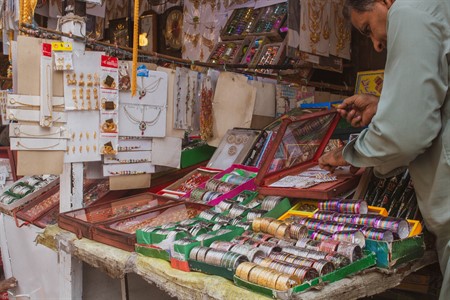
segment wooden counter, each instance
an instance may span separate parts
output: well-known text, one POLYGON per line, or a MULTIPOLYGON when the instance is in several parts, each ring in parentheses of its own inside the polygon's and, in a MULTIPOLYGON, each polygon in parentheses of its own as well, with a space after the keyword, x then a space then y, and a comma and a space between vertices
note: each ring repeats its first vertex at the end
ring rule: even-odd
MULTIPOLYGON (((146 257, 134 252, 128 252, 84 238, 78 240, 75 235, 56 226, 48 226, 43 233, 39 234, 36 241, 56 251, 64 251, 115 278, 122 278, 128 273, 136 273, 147 281, 154 284, 171 295, 183 299, 266 299, 268 298, 236 286, 230 281, 218 276, 213 276, 195 272, 184 272, 171 268, 170 264, 164 260, 146 257)), ((399 285, 403 278, 413 272, 433 263, 437 260, 435 252, 427 251, 423 258, 404 265, 394 270, 390 270, 371 268, 349 278, 330 284, 321 286, 319 290, 312 290, 293 296, 294 299, 314 300, 327 299, 356 299, 362 297, 374 295, 399 285)))

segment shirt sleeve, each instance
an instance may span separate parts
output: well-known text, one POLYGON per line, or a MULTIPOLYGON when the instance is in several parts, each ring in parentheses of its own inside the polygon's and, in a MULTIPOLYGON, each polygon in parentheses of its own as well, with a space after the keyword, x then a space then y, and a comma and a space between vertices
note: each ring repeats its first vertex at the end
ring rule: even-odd
POLYGON ((357 167, 374 167, 374 172, 383 177, 408 164, 429 147, 438 134, 441 128, 441 119, 440 108, 444 101, 447 90, 448 64, 445 56, 442 42, 443 38, 441 25, 431 15, 415 8, 402 6, 394 8, 394 3, 389 12, 389 18, 387 49, 388 53, 385 70, 384 84, 377 111, 370 125, 360 135, 357 140, 350 143, 345 147, 343 154, 346 161, 357 167))

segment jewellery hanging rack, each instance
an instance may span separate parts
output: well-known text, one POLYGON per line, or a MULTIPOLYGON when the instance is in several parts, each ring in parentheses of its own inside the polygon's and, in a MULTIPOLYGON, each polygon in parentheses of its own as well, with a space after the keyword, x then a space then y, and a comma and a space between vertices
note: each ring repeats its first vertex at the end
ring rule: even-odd
MULTIPOLYGON (((274 65, 260 65, 238 64, 219 64, 196 61, 192 61, 166 55, 151 51, 146 51, 138 50, 139 54, 139 60, 143 61, 154 60, 170 64, 174 64, 186 67, 201 67, 215 69, 221 71, 227 71, 260 77, 275 79, 280 82, 292 83, 280 74, 271 75, 256 73, 255 69, 265 69, 282 71, 283 70, 302 69, 305 67, 296 67, 292 64, 274 65), (247 71, 252 69, 255 73, 247 71)), ((91 38, 78 36, 40 27, 30 24, 22 24, 20 31, 26 34, 47 39, 51 39, 58 40, 62 37, 71 38, 84 43, 93 50, 104 51, 112 55, 121 56, 124 58, 131 58, 133 48, 115 45, 95 40, 91 38)), ((350 93, 354 90, 349 86, 344 86, 319 82, 313 82, 304 79, 304 84, 309 86, 343 92, 350 93)))

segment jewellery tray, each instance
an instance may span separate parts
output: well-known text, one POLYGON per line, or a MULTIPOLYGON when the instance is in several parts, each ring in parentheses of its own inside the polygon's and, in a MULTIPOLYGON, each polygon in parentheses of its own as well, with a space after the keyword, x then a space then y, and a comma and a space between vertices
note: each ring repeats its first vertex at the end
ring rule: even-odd
MULTIPOLYGON (((279 47, 279 48, 271 63, 263 63, 263 65, 277 65, 284 60, 285 56, 285 42, 280 42, 276 43, 272 43, 263 45, 261 49, 258 51, 259 55, 255 61, 256 61, 256 65, 258 65, 262 64, 261 60, 267 52, 268 48, 271 47, 279 47)), ((273 70, 269 69, 256 69, 256 72, 269 74, 273 72, 273 70)))
MULTIPOLYGON (((174 182, 157 193, 159 194, 167 192, 170 193, 175 193, 180 195, 181 196, 185 195, 186 193, 191 191, 193 189, 190 189, 186 191, 182 191, 178 190, 181 186, 184 183, 188 180, 195 175, 199 174, 201 176, 209 176, 209 178, 211 178, 216 174, 222 171, 218 169, 207 168, 206 167, 202 168, 198 168, 188 173, 188 174, 174 182)), ((204 179, 204 180, 197 182, 200 184, 209 179, 205 178, 204 179)))
POLYGON ((53 225, 57 224, 59 212, 59 204, 51 209, 47 211, 47 212, 37 219, 33 221, 34 225, 40 228, 44 228, 49 225, 53 225))
POLYGON ((245 49, 249 46, 250 40, 246 39, 242 40, 239 40, 218 42, 215 46, 208 59, 207 62, 212 62, 217 59, 216 63, 226 64, 230 64, 239 63, 243 56, 245 51, 243 50, 245 49), (231 43, 234 43, 236 48, 235 53, 231 56, 225 61, 221 61, 219 60, 223 60, 223 53, 224 55, 227 51, 227 47, 226 46, 231 43), (224 51, 221 54, 221 55, 216 58, 213 57, 218 53, 216 53, 221 46, 221 45, 225 45, 224 51))
MULTIPOLYGON (((59 175, 58 177, 39 189, 35 190, 32 192, 19 199, 8 205, 6 204, 0 203, 0 208, 5 211, 10 213, 15 209, 23 205, 24 205, 38 196, 44 193, 53 187, 59 184, 59 175)), ((26 180, 30 177, 26 176, 14 182, 13 186, 14 185, 18 183, 26 181, 26 180)), ((9 188, 12 187, 11 185, 9 188)))
MULTIPOLYGON (((132 195, 136 193, 142 193, 145 189, 140 189, 136 190, 126 190, 108 191, 105 193, 97 194, 93 195, 91 192, 89 200, 87 197, 87 193, 84 194, 84 203, 85 207, 89 207, 92 205, 96 205, 117 199, 121 197, 132 195)), ((35 219, 32 223, 37 227, 44 228, 49 225, 54 225, 58 223, 58 218, 60 209, 58 204, 47 211, 39 217, 35 219)), ((93 188, 103 181, 103 179, 99 180, 94 180, 93 182, 86 184, 89 186, 83 190, 90 192, 94 190, 93 188)), ((106 181, 109 183, 109 180, 106 181)))
POLYGON ((322 154, 340 118, 336 110, 332 109, 310 113, 302 114, 298 116, 289 116, 283 119, 272 131, 274 132, 273 139, 268 147, 260 169, 255 179, 255 183, 259 192, 265 195, 274 195, 298 198, 321 199, 326 200, 348 191, 355 187, 358 183, 359 179, 359 175, 347 174, 337 174, 337 181, 327 182, 321 183, 311 187, 302 189, 298 188, 270 187, 269 185, 289 175, 296 175, 310 168, 318 165, 318 159, 322 154), (272 164, 276 165, 281 163, 283 165, 275 170, 271 170, 272 164), (298 136, 293 136, 294 132, 298 136))
MULTIPOLYGON (((232 190, 210 201, 206 204, 210 206, 214 206, 218 204, 222 201, 226 199, 230 199, 234 197, 243 191, 246 190, 252 191, 256 189, 254 178, 253 178, 238 186, 232 190)), ((248 166, 233 164, 232 166, 225 170, 217 174, 212 178, 219 179, 223 177, 223 175, 230 173, 235 169, 242 169, 248 171, 258 173, 258 168, 248 166)), ((206 186, 206 182, 205 182, 198 186, 198 188, 203 188, 206 186)), ((184 198, 189 199, 191 192, 188 192, 184 198)))
MULTIPOLYGON (((237 24, 231 25, 233 24, 231 23, 236 23, 240 22, 237 19, 241 10, 246 10, 246 8, 239 8, 234 10, 233 11, 231 15, 228 19, 227 22, 223 28, 220 33, 220 37, 222 41, 235 40, 241 40, 245 38, 248 34, 247 32, 243 31, 243 32, 239 34, 240 33, 233 32, 233 34, 228 34, 227 31, 231 26, 233 26, 234 30, 237 24)), ((260 9, 252 9, 252 14, 256 15, 254 19, 254 23, 250 25, 250 32, 252 31, 258 20, 262 10, 260 9)), ((245 22, 245 26, 247 26, 249 22, 245 22)))
POLYGON ((61 228, 75 233, 79 238, 83 237, 91 239, 93 238, 92 231, 93 226, 100 223, 119 220, 131 217, 132 216, 144 214, 149 211, 162 207, 174 204, 173 199, 171 199, 150 193, 144 193, 132 196, 110 201, 71 211, 60 214, 58 218, 58 224, 61 228))
POLYGON ((263 36, 248 36, 243 40, 245 44, 248 40, 248 45, 247 49, 243 55, 240 62, 242 64, 247 64, 251 65, 256 64, 256 60, 259 56, 259 54, 265 44, 267 44, 270 42, 268 38, 263 36), (253 48, 255 47, 255 43, 259 40, 261 39, 260 44, 253 54, 251 53, 253 48), (250 61, 247 60, 247 57, 249 57, 250 61))
POLYGON ((128 251, 133 252, 135 248, 136 240, 136 230, 149 226, 157 226, 195 217, 201 212, 210 208, 209 206, 196 203, 175 202, 175 203, 147 211, 130 217, 126 219, 111 221, 96 225, 93 229, 93 240, 128 251), (134 225, 132 230, 126 231, 116 229, 116 226, 129 223, 134 225))
POLYGON ((22 220, 32 223, 54 207, 59 206, 59 193, 58 195, 58 199, 50 205, 45 208, 40 209, 36 208, 41 205, 45 201, 59 192, 59 184, 42 194, 38 196, 21 208, 16 212, 16 216, 22 220), (35 215, 28 213, 33 209, 37 209, 38 211, 35 215))

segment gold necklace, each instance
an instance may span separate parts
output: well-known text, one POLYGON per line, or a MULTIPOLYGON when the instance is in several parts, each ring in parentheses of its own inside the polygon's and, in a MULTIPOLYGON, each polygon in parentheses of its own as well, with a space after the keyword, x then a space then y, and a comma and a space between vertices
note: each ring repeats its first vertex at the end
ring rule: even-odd
POLYGON ((310 37, 311 47, 315 53, 315 44, 316 44, 321 40, 322 22, 323 12, 325 4, 325 2, 322 3, 317 5, 316 0, 312 0, 308 2, 308 24, 310 32, 310 37))
POLYGON ((334 8, 335 22, 335 35, 337 39, 336 46, 336 53, 338 54, 346 47, 346 43, 345 42, 349 41, 350 37, 350 30, 349 26, 346 26, 346 22, 344 18, 340 16, 339 11, 339 5, 335 4, 334 8))
POLYGON ((60 141, 59 140, 56 144, 48 146, 42 147, 28 147, 24 145, 19 141, 17 141, 16 145, 18 146, 16 147, 21 147, 25 149, 34 150, 41 150, 53 148, 59 145, 60 143, 60 141))

